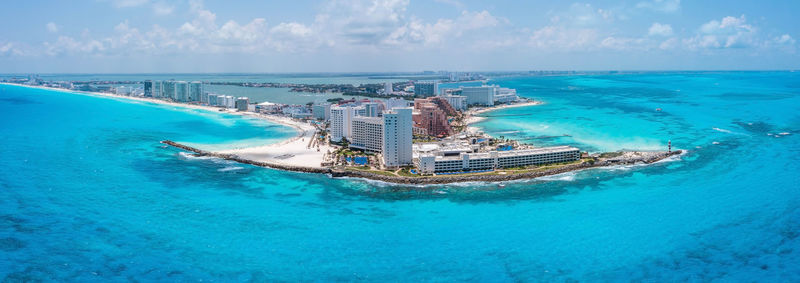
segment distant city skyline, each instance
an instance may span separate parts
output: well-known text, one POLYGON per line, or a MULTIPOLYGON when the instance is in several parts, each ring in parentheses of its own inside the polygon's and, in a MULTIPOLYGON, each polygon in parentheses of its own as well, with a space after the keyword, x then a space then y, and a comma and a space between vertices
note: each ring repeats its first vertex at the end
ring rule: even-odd
POLYGON ((181 73, 248 72, 283 73, 308 72, 403 72, 427 70, 474 71, 577 70, 789 70, 800 67, 797 43, 800 27, 794 17, 800 6, 798 1, 716 1, 644 0, 620 1, 497 1, 445 0, 423 1, 394 0, 270 1, 194 1, 132 0, 58 1, 7 2, 0 15, 0 73, 181 73))

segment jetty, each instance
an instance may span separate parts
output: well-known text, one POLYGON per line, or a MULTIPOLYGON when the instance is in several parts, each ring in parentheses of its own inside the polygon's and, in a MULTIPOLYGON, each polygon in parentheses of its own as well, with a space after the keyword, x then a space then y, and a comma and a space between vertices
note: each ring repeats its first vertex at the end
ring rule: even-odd
POLYGON ((198 156, 208 156, 256 166, 294 172, 327 174, 334 178, 348 177, 375 180, 391 183, 415 185, 432 184, 443 184, 467 182, 498 182, 537 178, 541 177, 594 168, 624 165, 645 164, 651 164, 669 157, 682 154, 683 150, 678 150, 666 152, 639 152, 633 151, 609 153, 601 155, 588 161, 583 160, 579 162, 545 170, 501 175, 485 175, 467 174, 436 176, 393 176, 369 171, 347 170, 325 167, 310 167, 289 165, 276 162, 256 161, 240 157, 234 154, 207 151, 167 140, 160 142, 185 151, 191 152, 198 156))

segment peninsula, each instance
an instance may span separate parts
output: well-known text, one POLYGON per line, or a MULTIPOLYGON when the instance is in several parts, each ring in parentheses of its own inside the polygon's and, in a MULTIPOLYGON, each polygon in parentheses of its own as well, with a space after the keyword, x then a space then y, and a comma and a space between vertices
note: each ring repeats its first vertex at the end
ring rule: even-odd
POLYGON ((501 109, 539 105, 543 102, 518 97, 516 90, 488 85, 439 90, 439 82, 415 81, 409 93, 397 91, 391 82, 375 93, 393 96, 387 99, 339 100, 335 103, 322 103, 302 105, 285 105, 270 103, 250 103, 248 98, 203 92, 204 82, 161 81, 145 81, 140 88, 121 86, 102 92, 72 90, 59 83, 25 82, 3 83, 90 95, 117 98, 254 117, 296 128, 297 135, 282 142, 258 146, 214 151, 197 148, 166 139, 161 143, 202 156, 210 156, 252 165, 299 172, 328 174, 332 177, 354 177, 401 184, 440 184, 477 181, 490 182, 529 179, 579 170, 608 166, 652 163, 681 154, 682 150, 659 152, 636 151, 590 154, 572 146, 538 147, 513 140, 489 136, 472 125, 484 119, 483 114, 501 109))

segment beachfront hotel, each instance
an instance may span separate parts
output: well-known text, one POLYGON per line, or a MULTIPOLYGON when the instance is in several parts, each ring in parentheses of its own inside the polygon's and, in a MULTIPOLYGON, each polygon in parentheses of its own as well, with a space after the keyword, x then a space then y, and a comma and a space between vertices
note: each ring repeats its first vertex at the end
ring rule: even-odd
POLYGON ((237 97, 235 101, 235 107, 237 111, 241 112, 248 111, 249 105, 249 98, 247 97, 237 97))
MULTIPOLYGON (((327 105, 323 107, 330 109, 328 116, 331 122, 330 127, 331 137, 331 141, 336 142, 340 142, 343 138, 352 141, 352 133, 353 119, 358 116, 371 117, 378 117, 385 106, 377 102, 373 102, 366 100, 368 101, 363 101, 331 106, 327 105)), ((312 110, 318 118, 321 117, 322 108, 316 108, 312 106, 312 110)))
POLYGON ((161 96, 162 98, 173 99, 174 99, 175 95, 175 83, 174 79, 169 81, 164 81, 163 84, 163 90, 161 96))
POLYGON ((143 89, 144 91, 144 96, 147 97, 153 97, 153 81, 151 80, 145 80, 143 89))
POLYGON ((552 147, 503 151, 494 151, 475 153, 461 152, 456 155, 450 155, 445 151, 437 151, 421 154, 413 160, 420 173, 425 174, 466 171, 490 170, 499 168, 520 167, 533 165, 575 161, 580 159, 580 152, 578 148, 567 146, 556 146, 552 147))
POLYGON ((194 81, 190 83, 189 84, 189 90, 188 101, 202 101, 203 87, 203 83, 199 81, 194 81))
POLYGON ((438 94, 438 82, 434 81, 419 81, 414 83, 414 95, 419 96, 425 97, 434 96, 438 94))
POLYGON ((161 81, 153 81, 152 86, 152 96, 155 98, 163 98, 164 88, 164 83, 161 81))
POLYGON ((390 168, 394 168, 400 166, 412 164, 412 142, 413 138, 412 129, 412 108, 407 107, 403 108, 394 108, 383 113, 383 138, 382 151, 384 166, 390 168))
POLYGON ((467 109, 467 100, 466 96, 460 95, 445 95, 443 96, 439 96, 443 99, 447 101, 450 106, 459 111, 463 111, 467 109))
POLYGON ((352 119, 356 114, 357 110, 355 106, 344 106, 336 105, 330 107, 330 140, 333 142, 340 142, 344 139, 350 140, 351 138, 352 119))
POLYGON ((471 105, 490 106, 496 103, 509 103, 519 100, 515 89, 505 88, 494 85, 482 85, 484 86, 470 87, 460 87, 461 96, 466 96, 466 105, 471 105))
POLYGON ((480 86, 476 87, 461 87, 461 95, 466 97, 466 101, 467 105, 474 105, 489 106, 494 105, 494 97, 496 93, 496 87, 492 86, 480 86))
POLYGON ((414 104, 414 110, 416 111, 413 116, 414 126, 420 128, 425 129, 426 135, 443 137, 451 135, 453 131, 447 119, 448 114, 452 116, 456 115, 456 110, 449 105, 445 100, 438 97, 432 97, 424 99, 415 99, 414 104))
POLYGON ((189 102, 189 85, 187 82, 183 81, 178 81, 174 84, 175 86, 174 90, 175 92, 173 99, 176 101, 183 102, 189 102))
POLYGON ((496 86, 495 87, 494 103, 509 103, 514 102, 518 100, 518 96, 515 89, 507 88, 496 86))
POLYGON ((352 117, 352 137, 349 145, 351 148, 355 148, 363 150, 366 152, 382 152, 383 138, 384 134, 383 131, 383 118, 379 117, 360 116, 352 117))

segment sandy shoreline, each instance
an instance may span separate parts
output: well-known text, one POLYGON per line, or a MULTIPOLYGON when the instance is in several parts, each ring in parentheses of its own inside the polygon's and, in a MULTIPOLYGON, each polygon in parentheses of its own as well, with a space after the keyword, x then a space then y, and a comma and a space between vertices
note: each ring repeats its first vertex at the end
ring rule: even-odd
POLYGON ((239 112, 228 109, 216 107, 173 102, 152 98, 124 96, 106 93, 79 91, 40 86, 35 86, 7 83, 0 83, 6 85, 42 89, 67 93, 94 96, 106 98, 121 99, 176 107, 252 117, 291 127, 297 131, 297 135, 281 142, 252 147, 221 150, 217 152, 225 154, 233 154, 245 159, 256 161, 278 163, 291 166, 315 168, 320 168, 325 154, 331 147, 326 144, 310 147, 310 142, 316 133, 316 129, 313 125, 286 117, 274 115, 269 115, 251 112, 239 112))
POLYGON ((465 113, 466 117, 464 121, 466 125, 465 131, 472 132, 476 132, 480 131, 480 128, 472 126, 471 125, 478 123, 487 119, 487 117, 479 116, 478 115, 494 111, 505 109, 540 105, 545 104, 540 101, 530 101, 528 102, 502 105, 478 109, 476 110, 470 110, 465 113))

